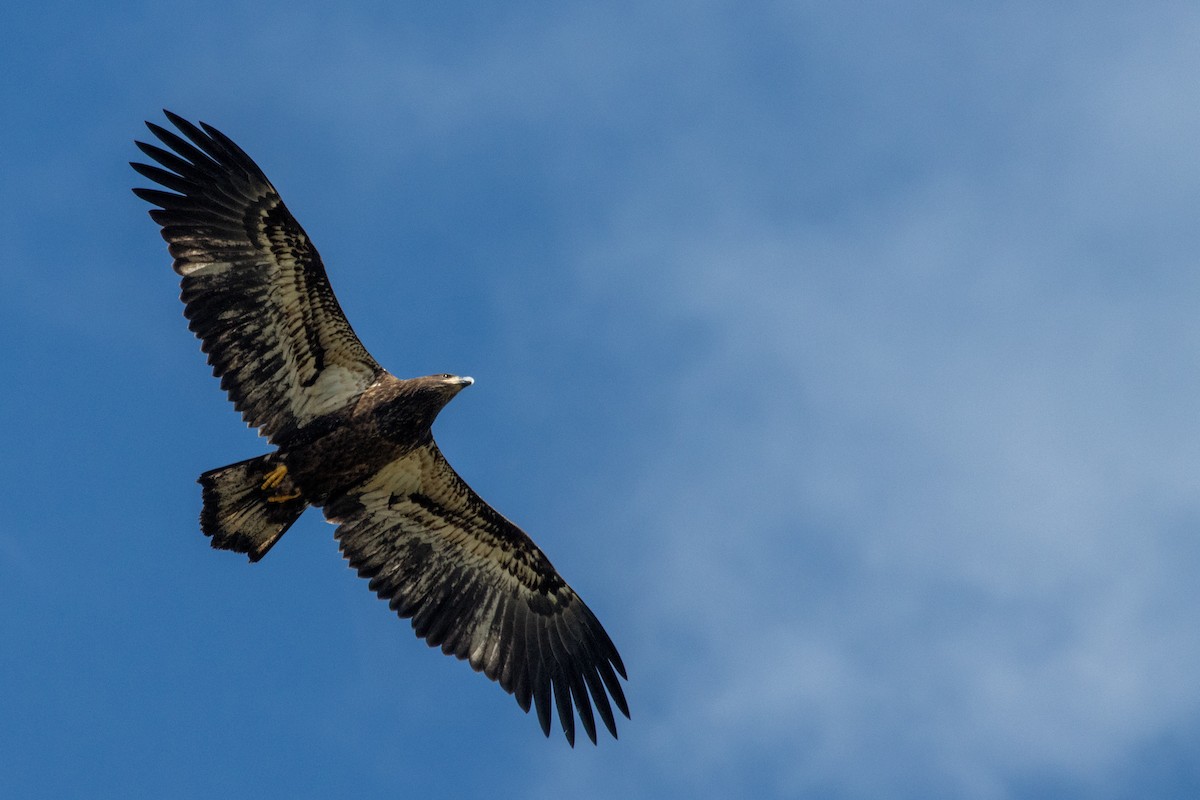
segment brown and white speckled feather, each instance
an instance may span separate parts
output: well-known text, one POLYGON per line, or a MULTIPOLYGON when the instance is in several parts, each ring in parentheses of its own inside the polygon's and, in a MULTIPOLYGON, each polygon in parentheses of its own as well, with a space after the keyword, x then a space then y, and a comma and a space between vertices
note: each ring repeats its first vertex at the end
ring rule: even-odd
POLYGON ((340 525, 336 535, 350 564, 401 617, 411 617, 416 634, 496 681, 528 712, 532 698, 544 733, 549 731, 551 691, 566 738, 574 740, 573 704, 591 741, 597 740, 590 696, 605 726, 616 737, 615 721, 607 694, 625 716, 629 711, 616 674, 626 676, 620 657, 601 624, 526 534, 479 498, 452 469, 432 441, 393 462, 325 508, 327 519, 340 525))
POLYGON ((150 214, 161 226, 181 282, 185 313, 223 387, 248 423, 276 443, 318 416, 342 409, 363 392, 383 371, 358 340, 333 294, 319 254, 260 168, 234 143, 210 125, 198 127, 170 112, 165 113, 188 140, 149 122, 147 127, 174 153, 150 144, 136 143, 144 153, 167 169, 134 162, 135 170, 171 191, 136 189, 137 195, 159 207, 150 214))
POLYGON ((197 126, 166 112, 186 139, 149 122, 150 129, 171 151, 138 142, 139 148, 162 167, 134 163, 136 170, 170 191, 134 189, 157 208, 150 215, 161 225, 181 281, 185 313, 223 387, 247 421, 278 445, 277 452, 205 473, 201 527, 214 546, 262 558, 309 504, 323 506, 350 564, 430 644, 467 661, 512 694, 525 712, 534 704, 543 732, 549 735, 552 697, 566 738, 574 744, 575 712, 591 741, 596 742, 595 712, 616 737, 613 708, 630 715, 619 679, 627 673, 605 629, 528 536, 484 502, 454 473, 433 442, 430 427, 441 408, 472 379, 443 374, 400 381, 382 370, 357 339, 331 291, 321 259, 264 174, 237 145, 209 125, 197 126))

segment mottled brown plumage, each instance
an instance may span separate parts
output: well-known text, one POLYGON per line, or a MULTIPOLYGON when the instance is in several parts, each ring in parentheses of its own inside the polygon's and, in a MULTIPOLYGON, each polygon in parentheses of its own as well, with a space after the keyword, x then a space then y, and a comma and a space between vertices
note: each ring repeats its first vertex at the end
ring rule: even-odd
POLYGON ((215 547, 246 553, 253 562, 262 558, 309 505, 322 507, 350 564, 427 643, 466 661, 514 695, 523 710, 535 706, 543 732, 549 735, 552 695, 566 739, 574 744, 574 709, 591 741, 597 741, 592 707, 615 738, 614 704, 627 718, 629 713, 618 676, 626 674, 618 653, 600 623, 526 534, 483 501, 449 466, 435 444, 430 428, 439 411, 472 380, 445 374, 405 380, 394 377, 376 363, 355 335, 331 290, 320 256, 260 169, 236 144, 208 124, 197 126, 166 111, 183 137, 150 122, 147 126, 168 149, 139 142, 138 147, 161 167, 135 162, 132 167, 167 190, 138 188, 134 193, 148 201, 180 275, 185 314, 221 384, 246 421, 277 447, 274 452, 202 474, 201 528, 215 547))

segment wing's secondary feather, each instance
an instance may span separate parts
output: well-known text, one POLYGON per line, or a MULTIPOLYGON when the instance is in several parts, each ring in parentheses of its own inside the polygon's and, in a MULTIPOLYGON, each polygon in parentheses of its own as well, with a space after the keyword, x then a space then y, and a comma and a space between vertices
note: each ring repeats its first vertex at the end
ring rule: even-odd
POLYGON ((401 617, 410 617, 416 633, 431 645, 468 662, 514 696, 525 712, 533 700, 543 732, 550 731, 551 696, 566 738, 574 744, 574 710, 591 741, 597 740, 592 707, 615 738, 616 732, 613 704, 628 718, 629 710, 617 675, 626 676, 619 654, 601 624, 526 534, 485 503, 459 478, 432 442, 389 465, 325 509, 327 519, 339 525, 336 535, 348 562, 401 617))
POLYGON ((317 417, 339 410, 355 400, 383 371, 358 340, 333 294, 319 254, 262 171, 242 149, 210 125, 198 127, 170 112, 165 113, 183 137, 151 122, 146 125, 169 150, 138 141, 139 149, 160 166, 134 163, 133 168, 165 189, 134 189, 137 195, 158 207, 149 214, 161 226, 181 282, 185 314, 224 389, 247 422, 276 443, 317 417))

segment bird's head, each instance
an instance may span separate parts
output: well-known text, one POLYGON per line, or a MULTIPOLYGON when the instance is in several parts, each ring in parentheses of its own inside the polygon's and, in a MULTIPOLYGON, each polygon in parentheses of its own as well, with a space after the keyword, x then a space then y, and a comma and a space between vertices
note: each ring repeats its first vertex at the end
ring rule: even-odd
POLYGON ((451 398, 464 388, 474 383, 474 379, 470 377, 453 375, 445 373, 423 377, 417 380, 428 383, 430 387, 438 391, 447 392, 451 398))
POLYGON ((407 381, 412 391, 416 396, 425 398, 433 405, 440 409, 462 390, 473 383, 474 379, 470 377, 463 377, 444 373, 417 378, 407 381))
POLYGON ((400 441, 406 441, 412 437, 426 433, 441 410, 464 388, 474 383, 472 378, 445 374, 439 374, 398 381, 396 396, 382 409, 385 435, 400 441))

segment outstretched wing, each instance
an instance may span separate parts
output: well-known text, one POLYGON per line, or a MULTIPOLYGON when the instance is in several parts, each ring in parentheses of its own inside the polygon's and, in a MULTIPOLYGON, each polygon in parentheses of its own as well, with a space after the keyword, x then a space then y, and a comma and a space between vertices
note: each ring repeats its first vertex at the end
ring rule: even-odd
POLYGON ((608 695, 627 718, 630 714, 617 674, 627 677, 621 659, 602 625, 527 535, 479 498, 452 469, 432 441, 391 464, 324 510, 329 521, 340 524, 336 535, 350 564, 401 617, 411 617, 416 634, 496 681, 528 712, 532 697, 543 732, 549 736, 551 690, 566 739, 574 745, 574 707, 590 740, 597 741, 592 705, 615 738, 616 726, 608 695))
POLYGON ((137 141, 138 148, 164 168, 132 162, 133 169, 171 191, 137 188, 136 195, 159 207, 149 213, 160 226, 180 276, 186 315, 222 385, 246 421, 275 442, 314 418, 340 409, 358 397, 382 372, 354 333, 331 290, 320 256, 260 168, 228 137, 202 122, 200 128, 170 112, 163 112, 188 140, 147 121, 150 131, 173 152, 137 141))

